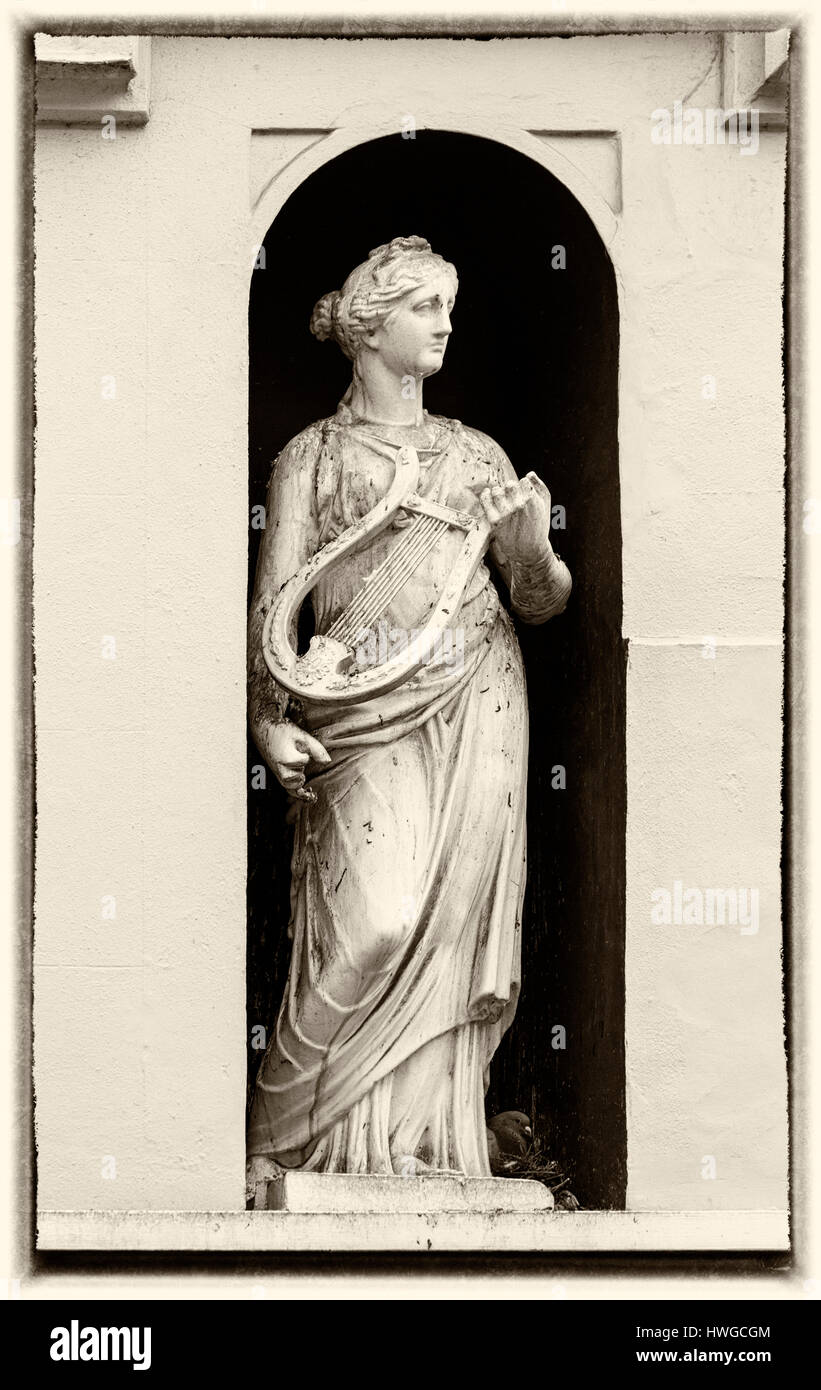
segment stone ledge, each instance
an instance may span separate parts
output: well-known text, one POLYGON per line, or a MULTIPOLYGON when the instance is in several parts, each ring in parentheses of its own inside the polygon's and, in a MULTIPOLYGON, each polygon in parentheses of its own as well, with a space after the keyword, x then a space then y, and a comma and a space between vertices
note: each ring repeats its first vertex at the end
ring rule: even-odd
POLYGON ((38 1218, 37 1248, 42 1251, 181 1252, 415 1252, 508 1253, 531 1252, 645 1252, 782 1253, 790 1250, 787 1212, 771 1211, 586 1212, 365 1214, 351 1213, 334 1215, 284 1212, 144 1212, 42 1211, 38 1218))
POLYGON ((553 1195, 544 1184, 526 1179, 467 1177, 460 1174, 429 1173, 410 1176, 303 1173, 286 1173, 268 1184, 268 1211, 323 1214, 332 1218, 341 1215, 464 1213, 481 1216, 499 1212, 534 1212, 554 1209, 553 1195))

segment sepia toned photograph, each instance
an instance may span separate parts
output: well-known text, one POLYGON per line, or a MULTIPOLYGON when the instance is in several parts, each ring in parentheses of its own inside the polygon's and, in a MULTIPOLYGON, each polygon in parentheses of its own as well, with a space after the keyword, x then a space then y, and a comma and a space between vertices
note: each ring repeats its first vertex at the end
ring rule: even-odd
POLYGON ((20 46, 30 101, 31 491, 6 505, 5 529, 31 545, 32 843, 30 1077, 32 1231, 38 1260, 238 1257, 473 1257, 486 1273, 524 1255, 544 1260, 545 1297, 568 1298, 570 1257, 741 1260, 785 1270, 794 1254, 796 1027, 792 986, 805 924, 794 921, 791 719, 801 717, 790 640, 799 618, 794 546, 821 531, 821 506, 805 496, 794 459, 796 175, 791 137, 801 30, 777 16, 579 26, 556 5, 538 21, 294 25, 258 0, 245 26, 86 17, 33 29, 20 46))

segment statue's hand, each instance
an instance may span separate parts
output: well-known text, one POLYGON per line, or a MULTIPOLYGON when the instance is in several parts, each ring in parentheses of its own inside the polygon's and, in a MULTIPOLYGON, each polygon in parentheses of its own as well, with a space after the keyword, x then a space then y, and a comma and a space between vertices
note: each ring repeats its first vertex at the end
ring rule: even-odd
POLYGON ((533 563, 542 558, 549 547, 549 536, 551 509, 551 498, 548 488, 533 471, 521 479, 511 479, 503 484, 484 488, 478 497, 495 539, 511 563, 526 564, 533 563))
POLYGON ((316 794, 309 789, 305 790, 305 770, 309 762, 325 765, 331 763, 331 757, 319 741, 290 721, 286 721, 268 726, 265 741, 265 753, 267 762, 283 787, 295 798, 312 802, 316 801, 316 794))

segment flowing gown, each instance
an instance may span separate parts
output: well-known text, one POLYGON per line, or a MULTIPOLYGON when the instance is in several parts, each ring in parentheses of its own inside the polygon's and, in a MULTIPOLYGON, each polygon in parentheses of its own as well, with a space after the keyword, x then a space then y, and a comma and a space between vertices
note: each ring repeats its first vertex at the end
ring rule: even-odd
MULTIPOLYGON (((451 640, 413 678, 387 695, 349 706, 304 708, 302 724, 323 743, 333 761, 309 780, 317 802, 294 801, 290 932, 293 943, 289 977, 274 1033, 259 1069, 249 1123, 248 1156, 266 1155, 286 1168, 357 1173, 408 1172, 408 1161, 476 1176, 490 1174, 483 1102, 491 1058, 514 1016, 520 987, 520 932, 526 865, 527 703, 522 659, 512 623, 483 561, 465 595, 451 640)), ((316 550, 350 526, 384 495, 393 477, 397 448, 413 444, 423 465, 417 491, 440 504, 480 514, 477 490, 517 475, 495 441, 457 421, 426 415, 419 428, 356 421, 344 401, 333 416, 292 439, 277 460, 269 492, 265 546, 257 577, 257 592, 271 596, 316 550)), ((462 538, 450 530, 384 613, 393 635, 420 628, 451 567, 462 538)), ((313 592, 315 630, 324 633, 399 537, 393 528, 335 569, 313 592)), ((555 612, 565 605, 568 585, 554 578, 555 612)), ((509 578, 505 556, 493 547, 489 555, 509 578)))

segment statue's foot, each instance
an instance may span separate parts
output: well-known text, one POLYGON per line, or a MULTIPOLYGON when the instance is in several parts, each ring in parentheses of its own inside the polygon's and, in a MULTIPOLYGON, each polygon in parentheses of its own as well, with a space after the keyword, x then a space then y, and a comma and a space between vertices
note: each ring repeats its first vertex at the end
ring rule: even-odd
POLYGON ((252 1155, 246 1162, 246 1209, 261 1210, 267 1209, 267 1190, 269 1182, 280 1176, 286 1171, 270 1157, 263 1155, 252 1155))
MULTIPOLYGON (((394 1174, 405 1178, 409 1178, 427 1175, 447 1177, 462 1177, 466 1175, 460 1170, 450 1167, 445 1167, 421 1157, 417 1154, 392 1154, 391 1158, 394 1174)), ((427 1152, 430 1158, 430 1151, 423 1148, 423 1152, 427 1152)))
POLYGON ((402 1177, 413 1177, 437 1171, 432 1165, 415 1155, 405 1154, 391 1156, 394 1173, 402 1177))

